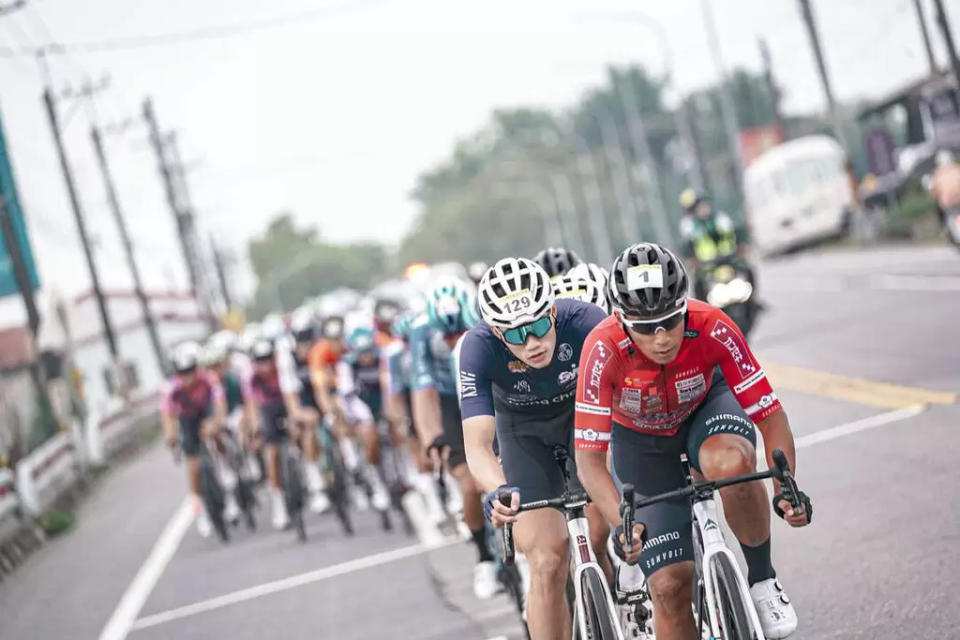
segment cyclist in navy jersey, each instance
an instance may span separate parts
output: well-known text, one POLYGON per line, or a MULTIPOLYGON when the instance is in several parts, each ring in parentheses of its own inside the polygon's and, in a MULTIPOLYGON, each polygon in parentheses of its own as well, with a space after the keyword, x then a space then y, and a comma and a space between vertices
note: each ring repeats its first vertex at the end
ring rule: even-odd
MULTIPOLYGON (((570 637, 570 616, 566 614, 565 586, 568 568, 567 533, 562 513, 552 510, 529 511, 517 517, 514 510, 522 502, 559 497, 566 488, 564 475, 555 458, 556 449, 565 453, 571 487, 579 486, 573 462, 574 400, 581 346, 589 332, 607 316, 604 311, 594 304, 571 299, 555 300, 550 278, 541 265, 523 258, 509 258, 499 261, 483 276, 478 289, 479 307, 484 321, 469 331, 460 348, 458 372, 466 456, 472 474, 485 493, 483 509, 496 527, 514 521, 516 545, 528 557, 531 573, 526 619, 533 639, 570 637), (513 499, 510 507, 501 504, 497 497, 501 490, 509 490, 513 499), (499 445, 500 461, 493 449, 494 437, 499 445)), ((588 505, 592 546, 609 577, 611 570, 604 545, 610 530, 598 512, 588 505)))

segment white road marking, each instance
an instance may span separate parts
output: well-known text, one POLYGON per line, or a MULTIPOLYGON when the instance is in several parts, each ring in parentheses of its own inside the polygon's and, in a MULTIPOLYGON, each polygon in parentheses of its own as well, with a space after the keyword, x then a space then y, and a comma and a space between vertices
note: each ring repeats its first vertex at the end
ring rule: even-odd
MULTIPOLYGON (((139 630, 232 605, 238 603, 365 569, 426 553, 433 550, 421 544, 417 544, 375 554, 236 591, 188 605, 150 615, 135 621, 130 630, 139 630)), ((453 537, 444 541, 443 546, 460 543, 459 538, 453 537)))
POLYGON ((910 418, 920 414, 926 409, 926 405, 917 405, 890 411, 802 436, 795 439, 795 447, 799 449, 878 427, 910 418))
POLYGON ((99 635, 99 640, 122 640, 126 638, 147 599, 175 553, 185 533, 193 520, 193 509, 192 498, 188 496, 181 504, 157 540, 147 558, 126 590, 111 617, 99 635))

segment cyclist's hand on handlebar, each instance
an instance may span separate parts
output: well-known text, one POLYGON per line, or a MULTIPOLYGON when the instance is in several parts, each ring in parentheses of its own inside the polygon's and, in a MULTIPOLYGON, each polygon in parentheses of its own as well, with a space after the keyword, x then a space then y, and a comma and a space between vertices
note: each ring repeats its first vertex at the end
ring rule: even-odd
POLYGON ((614 550, 617 555, 629 565, 635 565, 639 560, 646 537, 645 532, 645 526, 641 523, 634 523, 632 530, 633 550, 630 554, 626 552, 626 541, 622 524, 618 525, 615 530, 614 545, 614 550))
POLYGON ((170 449, 175 450, 179 444, 179 435, 176 433, 171 433, 166 436, 166 443, 170 449))
POLYGON ((809 497, 803 492, 799 490, 798 494, 802 507, 802 514, 798 514, 791 504, 784 493, 779 494, 773 499, 774 510, 781 518, 793 527, 802 527, 812 523, 812 504, 809 497))
POLYGON ((484 496, 483 505, 484 513, 487 518, 495 528, 500 528, 507 523, 512 523, 517 520, 517 516, 516 512, 520 505, 520 496, 518 488, 503 485, 495 490, 488 493, 484 496), (505 505, 500 499, 501 494, 509 493, 510 497, 510 506, 505 505))

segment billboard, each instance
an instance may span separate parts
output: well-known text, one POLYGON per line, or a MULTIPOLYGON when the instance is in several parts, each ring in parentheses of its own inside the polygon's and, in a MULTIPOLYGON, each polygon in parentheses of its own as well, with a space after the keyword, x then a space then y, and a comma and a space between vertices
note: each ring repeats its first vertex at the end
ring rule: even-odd
MULTIPOLYGON (((26 266, 31 287, 35 290, 40 286, 34 259, 17 193, 15 182, 2 124, 0 119, 0 197, 5 205, 13 227, 14 233, 26 266)), ((0 298, 18 293, 18 288, 11 259, 6 245, 0 235, 0 298)))

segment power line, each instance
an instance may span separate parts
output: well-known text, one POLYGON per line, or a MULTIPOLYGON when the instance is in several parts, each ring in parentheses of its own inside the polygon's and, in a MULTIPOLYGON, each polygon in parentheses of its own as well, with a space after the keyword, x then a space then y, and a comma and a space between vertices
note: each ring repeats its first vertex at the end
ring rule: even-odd
MULTIPOLYGON (((261 31, 297 24, 316 19, 332 16, 369 5, 380 4, 386 0, 352 0, 338 5, 308 10, 291 14, 242 23, 198 28, 180 32, 121 37, 93 41, 60 43, 53 40, 41 46, 50 55, 86 54, 174 45, 192 42, 223 39, 248 35, 261 31)), ((0 57, 10 57, 32 55, 36 54, 36 48, 18 48, 0 47, 0 57)))

